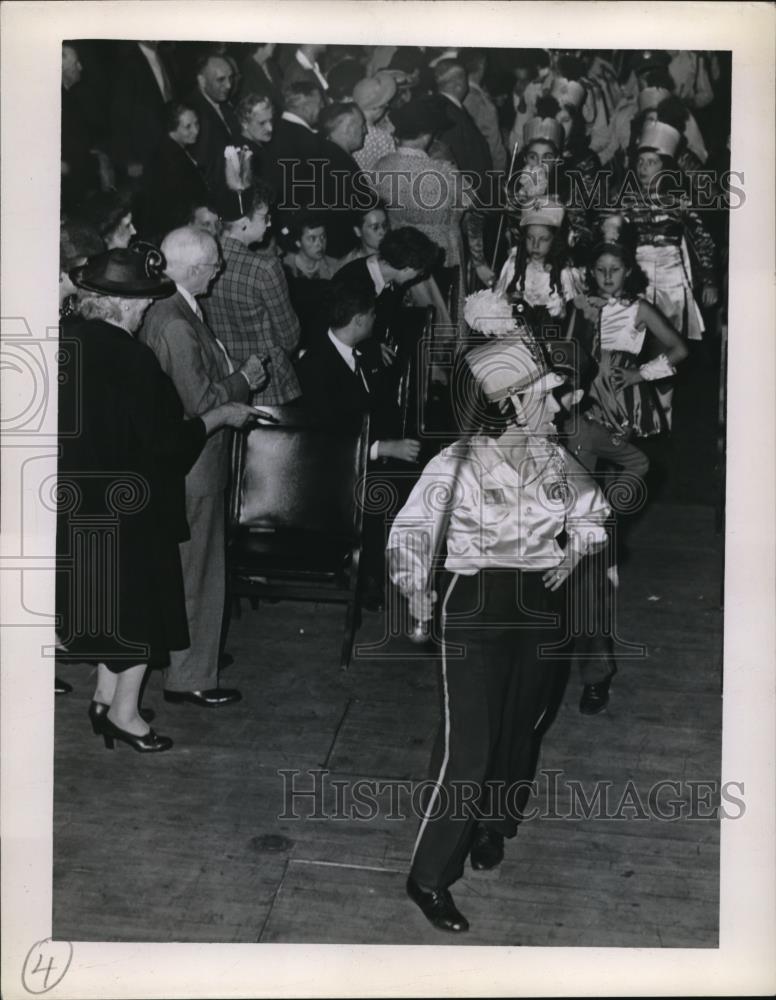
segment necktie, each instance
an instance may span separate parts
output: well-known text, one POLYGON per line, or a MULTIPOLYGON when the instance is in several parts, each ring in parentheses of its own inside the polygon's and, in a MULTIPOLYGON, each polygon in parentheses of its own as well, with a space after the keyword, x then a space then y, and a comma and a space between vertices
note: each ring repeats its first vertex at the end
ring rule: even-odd
POLYGON ((369 382, 367 375, 367 366, 362 351, 357 348, 353 348, 353 356, 355 364, 355 373, 360 376, 365 388, 368 393, 371 392, 369 382))

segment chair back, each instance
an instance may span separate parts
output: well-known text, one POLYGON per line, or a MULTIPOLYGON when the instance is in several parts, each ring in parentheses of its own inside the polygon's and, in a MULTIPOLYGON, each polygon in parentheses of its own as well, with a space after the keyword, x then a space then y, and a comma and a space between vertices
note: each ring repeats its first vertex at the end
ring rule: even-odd
POLYGON ((236 436, 231 518, 233 528, 254 531, 301 531, 345 538, 359 538, 361 533, 368 441, 368 418, 364 418, 362 425, 351 429, 334 429, 315 426, 303 411, 279 413, 266 406, 284 422, 275 425, 261 426, 236 436))

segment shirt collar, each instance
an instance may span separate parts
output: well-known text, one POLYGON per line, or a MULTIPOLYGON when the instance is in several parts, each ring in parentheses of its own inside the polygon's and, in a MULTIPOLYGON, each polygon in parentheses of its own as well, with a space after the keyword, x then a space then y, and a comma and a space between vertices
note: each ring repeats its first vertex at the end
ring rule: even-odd
POLYGON ((352 348, 343 342, 329 329, 328 334, 329 339, 339 354, 348 366, 354 373, 356 369, 356 363, 352 348))
POLYGON ((202 96, 210 105, 216 112, 219 116, 219 117, 223 119, 223 113, 221 108, 219 104, 215 102, 207 95, 203 89, 199 89, 202 96))
POLYGON ((301 125, 313 134, 316 134, 316 130, 312 128, 309 124, 300 117, 289 111, 284 111, 281 116, 282 119, 292 123, 301 125))
POLYGON ((463 105, 458 99, 447 93, 443 93, 442 97, 443 96, 457 107, 460 109, 463 109, 463 105))
POLYGON ((201 310, 194 296, 185 288, 176 282, 176 289, 198 318, 202 318, 201 310))
POLYGON ((366 258, 366 266, 375 287, 375 291, 378 296, 383 292, 387 285, 379 266, 379 258, 377 253, 366 258))

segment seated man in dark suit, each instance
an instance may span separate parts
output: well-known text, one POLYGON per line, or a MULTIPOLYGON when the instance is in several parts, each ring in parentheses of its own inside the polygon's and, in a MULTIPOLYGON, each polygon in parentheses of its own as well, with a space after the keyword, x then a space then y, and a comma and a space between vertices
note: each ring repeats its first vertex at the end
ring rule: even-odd
MULTIPOLYGON (((347 427, 360 424, 366 412, 370 418, 370 458, 372 475, 389 473, 391 467, 384 459, 414 466, 420 453, 419 441, 401 438, 399 410, 383 365, 378 344, 371 336, 375 318, 375 295, 372 285, 362 280, 343 279, 338 276, 330 284, 329 332, 305 353, 296 367, 305 407, 324 424, 347 427)), ((384 555, 386 533, 385 514, 366 514, 364 520, 364 563, 367 586, 364 606, 375 609, 381 605, 385 574, 384 555)))

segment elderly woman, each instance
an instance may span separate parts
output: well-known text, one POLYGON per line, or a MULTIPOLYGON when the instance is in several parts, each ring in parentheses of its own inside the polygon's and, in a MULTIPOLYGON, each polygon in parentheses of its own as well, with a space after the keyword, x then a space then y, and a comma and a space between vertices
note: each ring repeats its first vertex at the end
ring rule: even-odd
POLYGON ((99 663, 97 686, 89 714, 95 731, 111 749, 117 739, 144 753, 169 750, 173 741, 151 730, 138 709, 139 691, 148 666, 166 666, 170 650, 188 648, 189 639, 178 543, 188 537, 184 500, 184 479, 210 435, 225 426, 241 427, 258 414, 253 407, 237 403, 223 404, 194 419, 184 420, 181 401, 153 353, 133 337, 152 301, 174 293, 176 285, 162 274, 164 258, 155 248, 140 246, 101 253, 70 274, 80 291, 80 322, 68 325, 60 362, 60 455, 58 475, 57 588, 58 635, 64 648, 58 657, 66 661, 99 663), (65 415, 79 414, 78 434, 70 434, 65 415))
POLYGON ((185 224, 193 207, 207 203, 210 198, 210 193, 204 177, 191 152, 198 138, 200 129, 197 112, 185 104, 171 103, 166 110, 166 133, 147 169, 147 186, 140 205, 139 231, 144 238, 157 242, 171 230, 185 224))
POLYGON ((266 155, 263 150, 272 138, 273 132, 274 107, 271 99, 267 94, 251 92, 246 94, 237 105, 236 113, 240 126, 242 144, 252 152, 252 172, 255 177, 264 176, 265 171, 263 164, 266 155))

